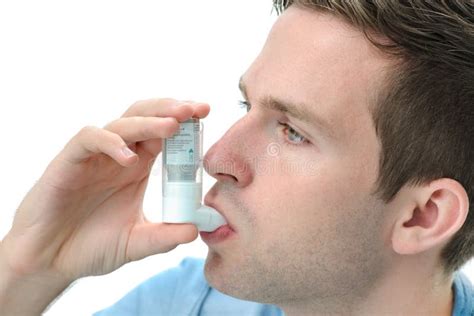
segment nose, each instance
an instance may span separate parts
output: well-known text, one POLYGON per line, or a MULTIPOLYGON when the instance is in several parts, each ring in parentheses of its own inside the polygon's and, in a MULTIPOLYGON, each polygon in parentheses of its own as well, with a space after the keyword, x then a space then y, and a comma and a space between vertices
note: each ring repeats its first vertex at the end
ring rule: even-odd
POLYGON ((219 181, 232 183, 238 187, 247 187, 252 181, 253 177, 252 164, 251 165, 252 150, 248 143, 252 138, 248 138, 250 135, 248 126, 246 127, 245 117, 232 126, 208 151, 205 155, 203 164, 207 173, 219 181))

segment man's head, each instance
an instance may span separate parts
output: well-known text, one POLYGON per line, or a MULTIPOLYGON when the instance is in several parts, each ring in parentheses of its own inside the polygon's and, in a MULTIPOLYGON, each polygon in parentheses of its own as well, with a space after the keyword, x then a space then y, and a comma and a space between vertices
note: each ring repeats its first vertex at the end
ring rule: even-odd
POLYGON ((211 285, 224 292, 241 298, 290 306, 304 300, 332 302, 336 305, 344 297, 364 296, 389 274, 423 262, 425 271, 435 272, 443 264, 446 271, 455 270, 474 254, 473 215, 468 216, 469 202, 473 197, 473 158, 474 44, 472 4, 464 6, 459 3, 437 7, 421 0, 418 8, 405 7, 398 1, 315 1, 275 4, 280 12, 286 9, 276 22, 261 53, 242 78, 241 86, 250 110, 209 150, 205 160, 208 170, 218 181, 206 198, 224 214, 237 233, 222 242, 210 245, 206 266, 206 276, 211 285))

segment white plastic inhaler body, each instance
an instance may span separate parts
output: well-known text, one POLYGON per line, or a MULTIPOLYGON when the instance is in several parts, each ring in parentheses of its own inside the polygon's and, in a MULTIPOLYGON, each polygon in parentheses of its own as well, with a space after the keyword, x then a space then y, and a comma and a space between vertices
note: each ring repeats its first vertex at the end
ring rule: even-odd
POLYGON ((203 167, 202 150, 202 144, 203 126, 199 119, 194 118, 179 124, 181 129, 173 136, 163 140, 162 195, 162 221, 166 223, 192 223, 196 225, 199 231, 211 232, 215 230, 226 223, 222 215, 212 208, 201 203, 202 199, 202 171, 203 167))

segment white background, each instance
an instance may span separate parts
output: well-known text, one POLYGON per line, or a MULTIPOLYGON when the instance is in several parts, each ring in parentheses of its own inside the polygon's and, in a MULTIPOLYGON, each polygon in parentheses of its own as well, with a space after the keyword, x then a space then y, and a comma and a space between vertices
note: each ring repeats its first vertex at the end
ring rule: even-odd
MULTIPOLYGON (((236 106, 240 95, 237 88, 238 79, 257 55, 276 16, 271 10, 271 1, 240 0, 236 1, 186 0, 162 1, 93 1, 12 0, 0 2, 0 130, 2 148, 0 162, 0 187, 2 206, 0 216, 0 238, 8 232, 16 208, 29 189, 40 176, 48 163, 64 145, 84 125, 102 126, 118 117, 136 100, 154 97, 169 97, 209 102, 213 110, 205 122, 205 150, 220 137, 231 124, 244 113, 236 106)), ((136 285, 160 271, 177 265, 184 256, 206 257, 207 249, 205 245, 199 240, 166 254, 154 256, 128 265, 106 276, 81 279, 48 311, 46 315, 86 315, 112 304, 136 285)), ((148 218, 159 220, 161 196, 159 164, 155 164, 143 206, 148 218)), ((207 176, 204 180, 206 190, 214 182, 207 176)), ((474 280, 474 268, 472 264, 467 271, 474 280)))

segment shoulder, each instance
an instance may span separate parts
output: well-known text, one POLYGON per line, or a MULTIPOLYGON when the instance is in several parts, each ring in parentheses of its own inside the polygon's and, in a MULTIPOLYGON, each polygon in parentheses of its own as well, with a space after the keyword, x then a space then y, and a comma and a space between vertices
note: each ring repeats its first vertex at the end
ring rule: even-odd
POLYGON ((182 260, 178 266, 172 268, 158 274, 144 282, 142 286, 155 288, 158 287, 162 287, 163 283, 167 283, 166 288, 169 288, 170 282, 175 283, 176 286, 189 285, 207 285, 203 276, 204 260, 197 258, 187 257, 182 260))
POLYGON ((157 315, 171 315, 176 305, 187 306, 191 306, 201 299, 208 291, 208 286, 203 274, 204 259, 187 257, 181 261, 179 265, 170 269, 164 271, 152 277, 139 285, 127 294, 120 300, 112 306, 93 315, 101 316, 110 315, 147 315, 151 312, 157 315))
POLYGON ((454 296, 454 301, 453 316, 470 316, 474 315, 474 288, 470 280, 461 272, 456 272, 454 276, 453 290, 454 296))
POLYGON ((280 316, 284 313, 275 306, 240 300, 224 294, 210 287, 204 276, 204 260, 195 258, 184 258, 178 266, 160 273, 144 282, 134 289, 118 302, 112 306, 95 314, 97 316, 104 316, 111 315, 115 316, 136 315, 255 315, 280 316))

